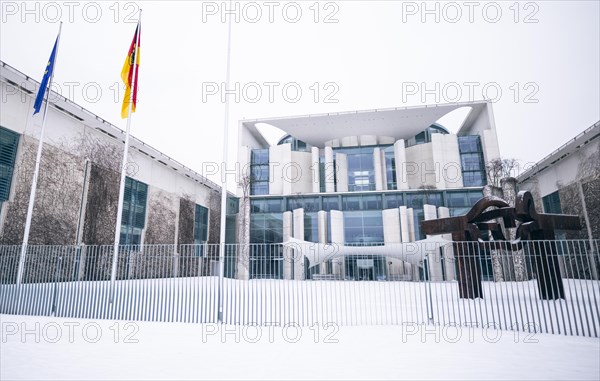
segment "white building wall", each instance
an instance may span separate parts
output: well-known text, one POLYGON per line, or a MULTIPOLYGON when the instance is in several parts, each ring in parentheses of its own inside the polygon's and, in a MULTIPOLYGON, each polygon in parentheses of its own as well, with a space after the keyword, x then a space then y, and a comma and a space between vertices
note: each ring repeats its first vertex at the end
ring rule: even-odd
POLYGON ((406 155, 405 140, 401 139, 394 143, 394 151, 396 171, 397 187, 398 190, 405 190, 409 189, 408 180, 406 170, 406 163, 407 159, 406 155))
MULTIPOLYGON (((329 212, 330 216, 331 236, 331 243, 334 244, 343 245, 345 241, 344 228, 344 219, 342 211, 333 210, 329 212)), ((341 277, 345 277, 344 257, 340 257, 332 260, 332 270, 334 275, 341 277)))
POLYGON ((291 194, 291 182, 286 180, 285 169, 285 164, 291 162, 292 158, 291 144, 288 143, 269 147, 269 172, 270 176, 269 183, 269 194, 274 195, 291 194))
POLYGON ((312 185, 312 193, 320 193, 320 159, 319 148, 315 147, 311 147, 311 163, 312 185))
POLYGON ((325 189, 327 193, 331 193, 335 191, 335 184, 334 179, 335 181, 334 173, 335 169, 333 151, 331 147, 324 147, 325 159, 325 189))
MULTIPOLYGON (((327 217, 328 213, 325 211, 320 211, 317 213, 318 233, 318 239, 319 243, 326 244, 327 242, 327 217)), ((327 274, 327 264, 323 262, 320 266, 320 274, 327 274)))
MULTIPOLYGON (((292 269, 292 264, 295 252, 294 253, 292 248, 285 246, 283 249, 283 255, 284 259, 283 264, 283 279, 289 280, 293 278, 292 269)), ((293 214, 290 210, 283 213, 283 231, 282 236, 283 242, 289 241, 289 238, 293 236, 292 225, 293 227, 293 214)))
MULTIPOLYGON (((128 164, 128 176, 148 185, 180 196, 184 194, 192 196, 196 203, 208 206, 212 188, 216 184, 206 185, 195 179, 185 176, 179 163, 172 163, 169 158, 135 138, 135 128, 130 142, 128 164), (140 150, 148 153, 143 155, 140 150), (172 167, 178 167, 177 171, 172 167)), ((56 108, 53 103, 63 98, 51 93, 44 135, 44 145, 50 145, 71 153, 74 147, 87 136, 116 146, 119 153, 124 148, 125 132, 105 122, 98 123, 99 118, 93 120, 114 138, 56 108)), ((0 114, 0 125, 15 132, 39 139, 41 130, 43 109, 33 117, 33 105, 35 94, 27 94, 1 80, 2 108, 0 114)), ((83 109, 81 117, 89 117, 94 115, 83 109)), ((122 154, 119 154, 119 163, 122 159, 122 154)), ((125 128, 125 120, 121 127, 125 128)))
MULTIPOLYGON (((300 240, 304 240, 304 209, 300 208, 293 211, 293 237, 300 240)), ((298 280, 305 280, 304 257, 299 249, 294 253, 293 262, 293 279, 298 280)))
POLYGON ((312 159, 312 153, 304 152, 299 152, 291 151, 291 162, 282 164, 285 168, 285 177, 284 181, 290 182, 291 193, 299 193, 303 194, 312 192, 313 188, 313 180, 311 167, 313 162, 312 159))
POLYGON ((527 180, 519 185, 522 189, 533 189, 536 185, 542 198, 556 191, 561 187, 565 186, 577 180, 580 173, 580 165, 585 162, 596 152, 600 151, 600 138, 595 140, 582 147, 575 152, 543 170, 535 175, 531 180, 527 180))
POLYGON ((453 134, 432 134, 432 153, 434 162, 436 166, 436 172, 439 179, 438 184, 443 188, 449 189, 454 188, 459 188, 463 187, 462 170, 457 136, 453 134))
POLYGON ((406 148, 406 174, 408 185, 410 189, 418 189, 424 187, 431 187, 440 188, 441 184, 434 164, 434 160, 431 143, 426 143, 424 144, 416 145, 406 148))
POLYGON ((346 154, 336 153, 336 172, 337 170, 336 177, 336 188, 337 192, 348 192, 348 163, 346 154))

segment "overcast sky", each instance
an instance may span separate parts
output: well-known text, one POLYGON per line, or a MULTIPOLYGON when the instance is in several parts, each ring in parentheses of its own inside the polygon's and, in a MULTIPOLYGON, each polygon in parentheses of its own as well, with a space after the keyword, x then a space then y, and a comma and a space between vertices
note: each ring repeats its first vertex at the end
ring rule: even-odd
MULTIPOLYGON (((492 98, 502 157, 515 157, 524 163, 537 161, 600 119, 600 9, 598 1, 466 2, 416 2, 376 1, 286 2, 238 2, 232 30, 231 67, 231 88, 237 86, 239 99, 231 98, 229 161, 235 161, 238 120, 405 106, 492 98)), ((139 9, 143 9, 139 105, 132 121, 132 134, 200 173, 205 162, 221 162, 224 107, 221 96, 227 52, 227 14, 223 2, 176 1, 124 2, 2 2, 0 59, 39 81, 56 36, 59 19, 64 23, 54 80, 63 95, 125 130, 125 120, 120 119, 121 88, 120 71, 132 38, 139 9)), ((456 117, 447 119, 450 130, 455 130, 456 117)))

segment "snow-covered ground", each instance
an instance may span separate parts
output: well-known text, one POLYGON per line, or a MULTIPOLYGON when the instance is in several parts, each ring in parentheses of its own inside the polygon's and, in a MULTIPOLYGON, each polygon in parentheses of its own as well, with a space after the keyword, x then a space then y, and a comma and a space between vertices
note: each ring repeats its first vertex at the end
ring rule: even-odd
POLYGON ((591 338, 462 327, 414 325, 382 326, 356 326, 318 325, 299 327, 291 325, 286 327, 226 326, 209 324, 138 322, 4 315, 0 315, 2 330, 0 357, 1 380, 18 379, 279 379, 553 379, 561 380, 581 379, 598 380, 600 376, 600 342, 598 338, 591 338))

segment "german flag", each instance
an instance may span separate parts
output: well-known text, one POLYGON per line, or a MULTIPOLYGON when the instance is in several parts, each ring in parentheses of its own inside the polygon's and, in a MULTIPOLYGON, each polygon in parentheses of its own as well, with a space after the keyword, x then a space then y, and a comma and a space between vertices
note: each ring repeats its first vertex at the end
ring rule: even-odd
POLYGON ((132 112, 136 112, 138 79, 138 74, 140 59, 140 50, 141 30, 140 23, 138 23, 130 48, 121 72, 121 77, 126 87, 123 101, 121 114, 122 118, 127 118, 130 102, 133 102, 132 107, 132 112), (132 89, 133 87, 133 97, 131 97, 132 89))

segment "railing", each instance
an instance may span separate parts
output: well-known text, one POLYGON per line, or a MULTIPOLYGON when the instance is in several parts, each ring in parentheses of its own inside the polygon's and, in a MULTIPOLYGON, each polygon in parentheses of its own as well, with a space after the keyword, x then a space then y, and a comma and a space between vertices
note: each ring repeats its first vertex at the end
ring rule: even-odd
MULTIPOLYGON (((428 324, 490 327, 494 328, 598 337, 600 330, 600 281, 592 279, 591 267, 600 265, 599 240, 574 241, 536 241, 518 244, 455 242, 400 256, 383 257, 369 252, 373 247, 364 246, 364 254, 331 258, 312 267, 304 257, 287 255, 281 244, 263 245, 226 245, 224 278, 219 277, 219 245, 162 245, 122 246, 118 257, 117 278, 112 289, 110 278, 113 253, 113 246, 28 246, 21 285, 16 283, 21 246, 0 246, 0 313, 85 318, 177 322, 278 325, 293 324, 306 325, 333 323, 341 325, 386 324, 428 324)), ((397 244, 398 252, 407 249, 397 244)))

